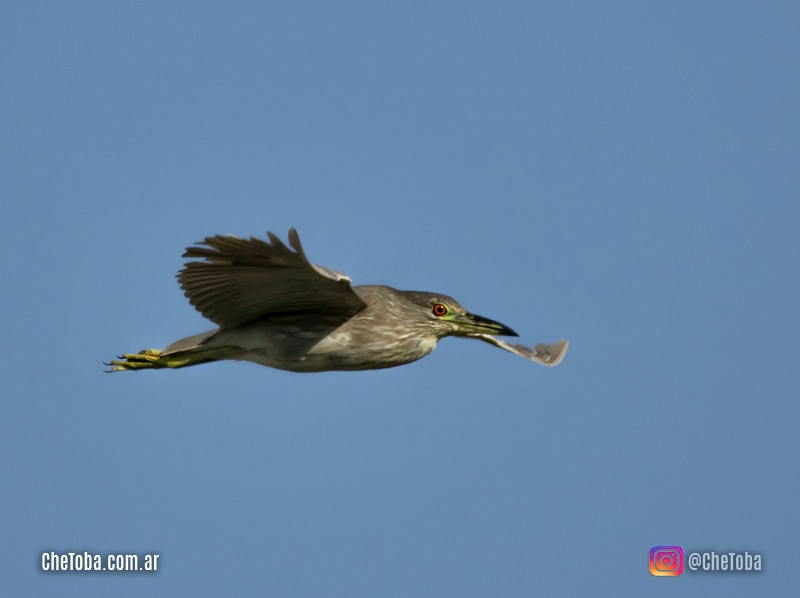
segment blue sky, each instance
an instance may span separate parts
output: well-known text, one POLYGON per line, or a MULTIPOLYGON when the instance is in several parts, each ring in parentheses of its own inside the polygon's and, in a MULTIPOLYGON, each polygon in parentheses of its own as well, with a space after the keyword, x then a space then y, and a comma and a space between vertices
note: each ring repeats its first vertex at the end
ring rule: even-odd
POLYGON ((7 2, 0 8, 0 66, 3 77, 0 192, 5 205, 3 416, 0 420, 2 498, 0 568, 9 596, 229 595, 305 596, 786 595, 798 584, 791 564, 798 528, 798 401, 800 117, 800 9, 795 2, 404 3, 7 2), (101 362, 118 353, 165 345, 211 326, 188 304, 174 280, 183 248, 213 233, 284 234, 296 226, 312 261, 348 273, 355 282, 448 293, 474 312, 507 323, 529 344, 568 337, 572 346, 563 364, 550 370, 481 343, 447 338, 431 356, 410 366, 377 372, 298 375, 237 362, 177 370, 105 376, 101 362), (757 575, 685 573, 677 579, 651 577, 646 566, 650 547, 671 544, 691 549, 763 553, 765 571, 757 575), (160 553, 158 575, 44 574, 37 565, 43 550, 160 553))

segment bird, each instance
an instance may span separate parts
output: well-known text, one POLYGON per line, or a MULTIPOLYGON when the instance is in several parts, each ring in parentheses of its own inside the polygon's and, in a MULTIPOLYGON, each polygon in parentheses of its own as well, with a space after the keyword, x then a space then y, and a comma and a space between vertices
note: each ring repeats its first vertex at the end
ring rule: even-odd
POLYGON ((267 232, 268 240, 227 235, 210 236, 188 248, 182 256, 189 260, 175 276, 190 303, 218 328, 175 341, 165 348, 126 353, 105 364, 110 372, 181 368, 223 360, 241 360, 292 372, 352 371, 382 369, 411 363, 429 354, 444 336, 475 338, 548 367, 560 364, 568 348, 567 340, 536 345, 534 349, 500 340, 498 336, 519 336, 511 328, 496 321, 470 313, 454 298, 440 293, 401 290, 381 285, 352 286, 349 276, 309 261, 294 227, 288 232, 289 248, 273 232, 267 232))

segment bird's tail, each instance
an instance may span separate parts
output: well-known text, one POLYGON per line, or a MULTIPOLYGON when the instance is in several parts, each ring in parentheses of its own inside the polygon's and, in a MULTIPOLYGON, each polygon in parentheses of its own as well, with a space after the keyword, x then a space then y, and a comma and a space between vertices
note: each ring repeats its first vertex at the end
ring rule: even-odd
POLYGON ((202 351, 182 351, 166 353, 156 349, 147 349, 133 354, 124 354, 106 364, 111 367, 108 372, 128 371, 133 370, 170 368, 175 369, 199 364, 214 360, 202 351))

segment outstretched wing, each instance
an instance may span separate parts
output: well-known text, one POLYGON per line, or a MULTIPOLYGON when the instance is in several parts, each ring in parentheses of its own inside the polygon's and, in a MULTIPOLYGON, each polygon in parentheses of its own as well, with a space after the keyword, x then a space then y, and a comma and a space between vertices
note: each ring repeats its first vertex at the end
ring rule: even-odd
POLYGON ((263 316, 306 312, 350 317, 366 306, 353 290, 348 276, 310 263, 306 257, 295 229, 290 229, 289 242, 295 252, 288 248, 277 236, 268 231, 269 242, 256 238, 243 239, 235 236, 212 236, 185 251, 183 257, 201 260, 188 262, 177 275, 180 285, 191 304, 206 317, 221 327, 233 327, 263 316))
POLYGON ((561 340, 551 345, 544 343, 537 344, 535 348, 531 349, 520 344, 513 345, 497 338, 495 336, 484 334, 474 334, 469 336, 471 336, 479 339, 520 356, 529 359, 546 366, 554 366, 560 363, 564 357, 568 348, 569 343, 565 340, 561 340))

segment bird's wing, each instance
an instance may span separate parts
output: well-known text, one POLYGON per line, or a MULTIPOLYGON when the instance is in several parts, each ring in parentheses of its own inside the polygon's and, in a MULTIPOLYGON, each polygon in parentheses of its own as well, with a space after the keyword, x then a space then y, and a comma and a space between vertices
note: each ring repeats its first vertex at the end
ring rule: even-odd
POLYGON ((268 315, 309 312, 350 317, 364 308, 365 304, 352 289, 349 278, 344 274, 312 264, 307 260, 296 231, 292 228, 289 232, 289 242, 295 251, 288 248, 277 236, 268 232, 270 243, 253 237, 245 239, 234 236, 212 236, 185 251, 183 257, 203 260, 188 262, 177 275, 180 285, 191 304, 206 317, 222 327, 232 327, 268 315))
POLYGON ((484 334, 472 334, 471 336, 479 339, 520 356, 529 359, 546 366, 554 366, 560 363, 564 357, 567 351, 569 343, 565 340, 559 341, 551 345, 544 343, 537 344, 535 348, 531 349, 520 344, 513 345, 504 341, 499 339, 495 336, 484 334))

